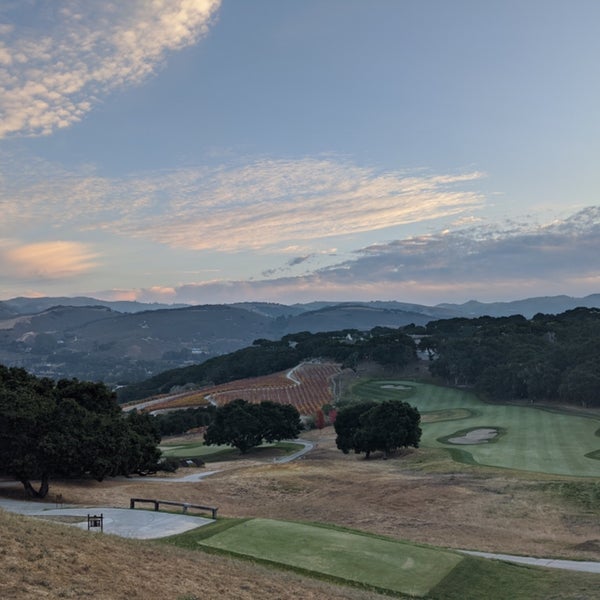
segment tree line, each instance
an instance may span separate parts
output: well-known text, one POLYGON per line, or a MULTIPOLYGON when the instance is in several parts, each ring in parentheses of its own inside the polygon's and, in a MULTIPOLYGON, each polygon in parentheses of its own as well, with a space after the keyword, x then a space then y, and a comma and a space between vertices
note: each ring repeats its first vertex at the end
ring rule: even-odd
POLYGON ((452 385, 472 386, 475 390, 493 400, 559 401, 589 407, 600 406, 600 310, 595 308, 579 308, 556 315, 538 314, 529 320, 521 316, 501 317, 459 318, 430 322, 421 341, 421 349, 431 352, 430 372, 452 385))

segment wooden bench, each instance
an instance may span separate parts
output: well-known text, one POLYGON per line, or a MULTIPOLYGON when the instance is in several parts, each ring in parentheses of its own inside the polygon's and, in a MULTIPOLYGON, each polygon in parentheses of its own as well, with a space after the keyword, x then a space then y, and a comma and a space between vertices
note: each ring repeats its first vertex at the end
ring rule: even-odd
POLYGON ((210 511, 213 519, 217 520, 217 507, 213 507, 182 502, 155 499, 137 498, 130 498, 130 509, 134 509, 136 503, 150 503, 154 504, 154 510, 158 512, 160 504, 166 505, 182 507, 182 511, 185 515, 190 507, 191 508, 206 511, 210 511))

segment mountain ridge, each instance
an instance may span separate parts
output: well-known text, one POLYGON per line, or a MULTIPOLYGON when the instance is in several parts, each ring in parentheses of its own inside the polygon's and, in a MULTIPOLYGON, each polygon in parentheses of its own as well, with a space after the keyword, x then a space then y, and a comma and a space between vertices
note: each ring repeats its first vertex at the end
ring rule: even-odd
POLYGON ((73 298, 17 298, 0 302, 0 365, 23 367, 37 375, 58 378, 74 377, 116 385, 142 380, 162 371, 202 362, 209 358, 245 347, 260 338, 276 340, 287 334, 307 331, 312 333, 349 329, 368 330, 378 326, 397 328, 412 324, 424 325, 433 320, 521 314, 528 318, 539 312, 556 314, 582 306, 600 309, 600 294, 592 294, 583 298, 560 296, 532 298, 508 302, 482 303, 474 300, 460 304, 445 303, 431 306, 393 301, 357 301, 339 302, 321 301, 291 305, 263 302, 246 302, 230 304, 179 305, 109 302, 80 296, 73 298), (31 312, 35 307, 44 309, 37 312, 31 312))

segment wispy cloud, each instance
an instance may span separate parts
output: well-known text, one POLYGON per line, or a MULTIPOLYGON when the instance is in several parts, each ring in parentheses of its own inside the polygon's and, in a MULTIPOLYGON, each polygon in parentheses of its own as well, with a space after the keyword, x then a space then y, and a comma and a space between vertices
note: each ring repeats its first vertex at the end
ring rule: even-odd
POLYGON ((85 244, 67 241, 54 241, 20 245, 10 241, 5 241, 0 246, 0 264, 2 264, 2 275, 13 279, 31 281, 66 279, 77 277, 93 269, 98 265, 97 261, 98 255, 85 244))
POLYGON ((104 230, 131 239, 138 238, 178 248, 196 250, 239 251, 289 247, 320 238, 349 235, 460 214, 483 205, 483 196, 469 187, 483 175, 477 172, 443 175, 420 173, 416 175, 392 171, 379 171, 332 158, 305 158, 294 160, 254 160, 244 164, 182 169, 114 180, 83 174, 75 174, 45 169, 4 187, 0 192, 0 209, 4 210, 6 227, 37 222, 79 231, 104 230))
MULTIPOLYGON (((593 206, 582 210, 565 219, 542 225, 507 223, 502 226, 485 225, 409 238, 367 247, 357 252, 356 258, 303 276, 266 279, 259 281, 215 281, 179 286, 171 294, 172 302, 231 302, 245 299, 293 302, 318 299, 347 300, 393 299, 426 303, 477 298, 481 300, 514 299, 517 289, 521 297, 566 293, 584 295, 597 291, 600 279, 600 206, 593 206)), ((135 295, 147 300, 155 298, 149 290, 137 290, 135 295)))
POLYGON ((141 82, 156 70, 168 52, 193 44, 207 31, 221 0, 129 0, 125 2, 91 2, 83 0, 55 3, 34 0, 26 3, 28 16, 37 15, 38 23, 17 26, 21 8, 16 2, 0 10, 0 138, 10 135, 46 135, 77 122, 104 96, 115 89, 141 82))

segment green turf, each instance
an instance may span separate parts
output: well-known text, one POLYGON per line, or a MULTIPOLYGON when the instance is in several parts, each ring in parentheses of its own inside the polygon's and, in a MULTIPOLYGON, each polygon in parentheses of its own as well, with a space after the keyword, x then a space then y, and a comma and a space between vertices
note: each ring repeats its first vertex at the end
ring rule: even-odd
MULTIPOLYGON (((209 446, 205 446, 201 440, 196 442, 184 443, 172 445, 166 444, 161 444, 160 448, 164 456, 179 458, 201 458, 206 461, 217 460, 225 460, 229 457, 241 455, 239 450, 226 445, 209 446)), ((264 444, 258 447, 250 449, 248 456, 256 457, 257 454, 263 453, 267 450, 277 449, 282 454, 291 454, 302 449, 302 445, 291 442, 278 442, 273 444, 264 444)))
POLYGON ((596 574, 556 569, 548 569, 507 563, 502 561, 466 556, 437 586, 430 590, 428 597, 434 600, 594 600, 599 598, 600 575, 596 574))
POLYGON ((352 389, 354 397, 373 400, 398 399, 409 402, 425 414, 440 411, 458 411, 462 418, 458 420, 433 420, 423 419, 421 444, 425 446, 452 449, 454 458, 462 457, 469 462, 491 466, 561 475, 600 477, 600 462, 596 458, 600 449, 600 439, 596 433, 600 428, 600 420, 596 418, 542 409, 534 406, 522 406, 482 403, 475 395, 465 391, 426 384, 402 381, 370 380, 359 384, 352 389), (463 446, 450 444, 445 441, 459 432, 479 427, 498 427, 503 433, 492 443, 463 446), (396 390, 390 386, 395 384, 412 387, 411 392, 396 390))
POLYGON ((253 519, 238 524, 198 542, 204 546, 298 569, 304 572, 319 574, 371 587, 422 597, 464 559, 460 554, 429 548, 349 531, 311 525, 262 519, 253 519))
POLYGON ((214 455, 221 455, 231 453, 238 453, 238 451, 228 446, 206 446, 201 442, 195 442, 191 443, 184 443, 175 445, 161 444, 160 448, 164 456, 180 458, 205 458, 214 455))
POLYGON ((294 570, 311 576, 372 589, 394 595, 425 597, 430 600, 589 600, 598 598, 597 591, 600 585, 600 575, 526 566, 471 556, 465 556, 444 550, 394 540, 384 537, 336 527, 286 522, 263 519, 221 519, 213 524, 157 541, 193 550, 204 550, 228 554, 294 570))

